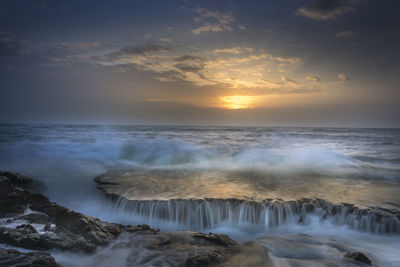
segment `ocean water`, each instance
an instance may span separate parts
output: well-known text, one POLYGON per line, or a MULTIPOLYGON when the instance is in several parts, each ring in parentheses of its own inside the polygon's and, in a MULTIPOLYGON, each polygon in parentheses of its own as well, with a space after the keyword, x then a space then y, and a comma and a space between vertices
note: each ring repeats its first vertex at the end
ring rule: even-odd
POLYGON ((397 212, 400 210, 400 129, 384 129, 241 127, 136 126, 66 125, 0 125, 0 169, 22 173, 43 182, 46 188, 45 194, 53 201, 89 215, 108 221, 131 224, 138 223, 147 223, 164 231, 187 229, 226 233, 238 240, 256 239, 269 234, 291 234, 306 233, 318 236, 333 237, 387 259, 387 266, 396 266, 400 261, 392 247, 400 247, 400 223, 396 216, 383 224, 377 224, 375 215, 357 221, 353 218, 333 216, 331 220, 322 220, 324 210, 322 206, 299 223, 301 212, 284 204, 265 204, 264 199, 278 199, 283 203, 304 198, 322 199, 334 204, 351 203, 367 208, 376 207, 397 212), (113 202, 106 198, 104 192, 96 188, 95 178, 99 176, 120 182, 119 188, 105 188, 125 198, 113 202), (194 205, 192 199, 212 199, 226 202, 204 202, 194 205), (140 201, 140 213, 128 201, 140 201), (245 204, 233 204, 225 199, 243 200, 245 204), (168 212, 177 214, 181 212, 184 220, 171 215, 165 216, 168 212), (173 204, 170 199, 181 199, 184 203, 173 204), (201 216, 199 224, 194 216, 201 216))

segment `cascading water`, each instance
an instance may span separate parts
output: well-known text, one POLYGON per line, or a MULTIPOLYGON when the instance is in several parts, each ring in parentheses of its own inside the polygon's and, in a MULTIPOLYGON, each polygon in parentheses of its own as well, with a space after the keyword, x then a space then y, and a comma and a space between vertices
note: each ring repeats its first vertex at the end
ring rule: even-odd
POLYGON ((160 200, 130 200, 117 196, 111 196, 112 201, 117 209, 121 212, 131 214, 133 218, 141 218, 141 222, 153 225, 173 224, 180 228, 195 230, 204 230, 211 229, 221 226, 235 227, 250 231, 267 231, 295 225, 308 225, 311 217, 317 217, 321 223, 327 221, 336 225, 345 225, 352 229, 377 234, 387 233, 396 234, 400 233, 400 213, 390 210, 362 208, 351 204, 335 204, 319 199, 304 199, 296 201, 266 200, 260 202, 235 199, 182 199, 160 200))

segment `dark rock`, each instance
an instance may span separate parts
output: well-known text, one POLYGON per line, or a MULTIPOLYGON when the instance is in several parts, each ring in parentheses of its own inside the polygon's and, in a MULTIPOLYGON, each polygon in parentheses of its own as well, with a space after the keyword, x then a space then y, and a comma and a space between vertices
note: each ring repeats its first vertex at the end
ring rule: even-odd
POLYGON ((348 253, 344 256, 346 260, 347 259, 354 260, 354 261, 361 262, 367 264, 372 264, 371 260, 366 256, 363 253, 359 252, 351 252, 353 253, 348 253))
POLYGON ((215 266, 225 261, 235 253, 241 246, 225 235, 196 233, 189 231, 182 231, 171 233, 159 233, 152 235, 135 234, 130 236, 130 240, 127 244, 130 248, 130 253, 126 261, 126 266, 138 266, 142 265, 151 266, 215 266))
POLYGON ((300 215, 299 219, 298 220, 298 224, 303 224, 305 220, 303 215, 300 215))
POLYGON ((222 254, 217 251, 213 250, 209 251, 194 251, 194 253, 188 257, 185 263, 185 266, 205 266, 217 263, 224 261, 225 257, 226 256, 222 254))
POLYGON ((24 225, 17 226, 16 229, 18 229, 21 233, 26 234, 32 234, 37 233, 36 229, 30 225, 28 224, 22 224, 24 225))
POLYGON ((29 178, 20 175, 7 172, 0 172, 0 217, 17 216, 18 219, 25 219, 32 223, 36 223, 45 224, 52 223, 56 225, 56 232, 41 234, 37 233, 33 227, 29 225, 22 226, 16 229, 0 227, 0 242, 20 247, 32 249, 46 249, 57 248, 65 250, 83 250, 87 252, 93 251, 99 246, 105 245, 116 238, 122 231, 124 227, 120 225, 103 222, 95 218, 75 212, 51 202, 43 195, 32 193, 30 190, 35 183, 29 178), (28 207, 35 213, 25 215, 21 215, 28 207))
POLYGON ((16 250, 6 249, 0 248, 0 266, 21 267, 60 267, 51 255, 47 253, 33 252, 27 253, 23 253, 16 250))
MULTIPOLYGON (((27 233, 26 229, 24 228, 19 229, 0 227, 0 242, 11 245, 16 247, 20 247, 30 249, 42 250, 46 250, 54 248, 61 248, 57 241, 50 237, 46 235, 41 235, 38 233, 27 233)), ((62 244, 63 240, 59 237, 58 242, 62 244)))
POLYGON ((141 232, 139 233, 155 234, 159 232, 161 230, 157 229, 152 229, 148 226, 150 225, 142 224, 141 225, 133 226, 129 225, 124 228, 124 231, 132 233, 141 232))
POLYGON ((46 224, 51 222, 51 220, 49 216, 43 213, 37 212, 35 212, 29 214, 18 216, 14 219, 24 220, 28 221, 30 223, 42 224, 46 224))
POLYGON ((0 218, 9 217, 15 216, 23 213, 28 206, 28 204, 41 202, 45 201, 49 202, 45 196, 39 194, 33 193, 39 191, 36 189, 43 186, 27 177, 18 174, 7 172, 0 172, 0 218))
POLYGON ((311 203, 304 203, 303 206, 304 210, 306 213, 313 212, 315 208, 313 204, 311 203))
POLYGON ((206 240, 211 243, 221 246, 227 247, 234 246, 236 243, 226 235, 220 234, 215 234, 209 233, 211 234, 197 233, 193 233, 193 237, 196 239, 201 239, 206 240))
POLYGON ((49 223, 44 226, 44 231, 51 231, 51 223, 50 225, 49 223))

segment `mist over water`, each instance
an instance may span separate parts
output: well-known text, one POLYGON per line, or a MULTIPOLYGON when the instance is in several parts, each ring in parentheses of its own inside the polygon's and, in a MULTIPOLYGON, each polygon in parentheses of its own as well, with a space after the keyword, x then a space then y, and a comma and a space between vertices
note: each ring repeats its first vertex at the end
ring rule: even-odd
MULTIPOLYGON (((271 228, 244 221, 233 224, 223 220, 206 228, 176 223, 170 220, 156 220, 130 212, 107 199, 102 191, 96 188, 94 178, 106 173, 127 176, 131 185, 122 188, 131 192, 126 197, 131 199, 152 198, 156 199, 193 198, 237 198, 258 201, 269 197, 295 200, 304 197, 325 199, 332 202, 346 202, 368 207, 373 206, 399 210, 400 206, 400 129, 365 129, 210 127, 138 126, 9 125, 8 125, 0 125, 0 169, 18 172, 41 181, 46 187, 46 194, 51 200, 81 212, 104 220, 129 224, 148 223, 153 227, 159 227, 163 230, 191 229, 226 233, 237 239, 250 239, 273 233, 286 234, 308 233, 321 236, 333 237, 349 241, 349 235, 361 242, 350 241, 367 249, 372 239, 382 252, 389 253, 384 244, 400 245, 399 235, 392 235, 361 232, 345 223, 339 224, 332 219, 322 223, 319 215, 311 214, 306 225, 298 225, 295 221, 271 228), (140 173, 144 179, 129 179, 129 172, 140 173), (164 187, 172 183, 174 190, 164 187)), ((262 222, 269 220, 263 215, 262 222)))

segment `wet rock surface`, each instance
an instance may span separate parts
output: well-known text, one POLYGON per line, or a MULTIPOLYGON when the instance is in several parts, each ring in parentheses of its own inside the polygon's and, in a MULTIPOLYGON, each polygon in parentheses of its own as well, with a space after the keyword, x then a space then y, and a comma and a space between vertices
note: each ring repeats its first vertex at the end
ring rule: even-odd
POLYGON ((0 248, 0 266, 19 267, 61 267, 54 259, 50 254, 46 253, 39 252, 35 252, 23 253, 16 250, 10 249, 6 249, 0 248))
POLYGON ((15 221, 26 221, 31 224, 24 224, 14 228, 7 227, 7 225, 0 227, 0 242, 28 249, 50 249, 54 248, 73 251, 82 250, 88 252, 94 251, 97 246, 105 245, 118 236, 123 231, 123 226, 104 222, 92 217, 83 215, 51 202, 43 195, 30 192, 33 188, 37 188, 34 181, 29 178, 20 175, 7 172, 0 172, 0 218, 8 218, 9 224, 15 221), (32 225, 43 225, 43 232, 39 233, 32 225), (50 227, 53 223, 54 227, 50 227))
POLYGON ((372 263, 370 259, 367 256, 360 252, 353 252, 351 253, 347 253, 345 256, 346 259, 355 260, 353 261, 364 263, 370 265, 372 263))
MULTIPOLYGON (((183 199, 239 199, 257 202, 262 202, 267 199, 281 198, 287 200, 299 200, 303 198, 314 199, 316 197, 330 201, 336 204, 347 202, 368 207, 381 207, 390 210, 396 208, 399 212, 400 202, 399 196, 400 188, 389 183, 384 183, 373 180, 365 180, 359 179, 349 187, 349 181, 340 177, 327 177, 314 174, 307 175, 298 179, 289 176, 269 174, 261 172, 236 171, 222 170, 218 168, 205 169, 199 168, 187 169, 155 168, 157 169, 138 168, 127 170, 110 170, 96 178, 97 187, 109 195, 121 196, 128 200, 160 200, 183 199)), ((313 205, 307 207, 312 209, 313 205)))
POLYGON ((180 231, 182 232, 150 234, 139 234, 131 236, 129 242, 130 252, 126 260, 126 266, 138 266, 142 265, 151 266, 206 266, 219 264, 227 260, 235 251, 239 250, 239 244, 224 235, 214 234, 205 234, 187 231, 180 231))

